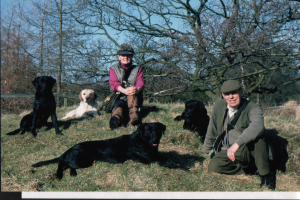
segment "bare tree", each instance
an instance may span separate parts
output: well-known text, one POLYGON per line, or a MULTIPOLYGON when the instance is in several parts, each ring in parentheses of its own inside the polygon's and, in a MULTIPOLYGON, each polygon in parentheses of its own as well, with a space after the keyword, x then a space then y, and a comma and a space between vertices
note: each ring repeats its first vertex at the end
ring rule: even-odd
MULTIPOLYGON (((300 2, 290 0, 277 0, 273 1, 263 0, 234 0, 230 1, 216 0, 183 1, 179 0, 111 0, 107 1, 103 0, 67 1, 50 0, 41 2, 33 0, 25 1, 31 5, 25 8, 14 8, 14 13, 18 18, 9 15, 1 31, 5 33, 1 38, 5 47, 2 52, 6 52, 1 62, 7 65, 9 61, 13 69, 24 64, 23 60, 17 64, 18 60, 9 60, 12 55, 19 55, 19 59, 26 59, 30 65, 26 65, 27 72, 31 70, 34 76, 39 74, 57 76, 57 92, 63 92, 74 89, 70 85, 79 87, 92 86, 108 86, 108 69, 113 63, 117 62, 116 51, 120 43, 127 42, 132 44, 136 51, 133 61, 143 67, 145 79, 148 83, 145 94, 152 97, 162 96, 171 98, 179 94, 196 93, 205 93, 214 99, 220 97, 219 88, 226 79, 236 79, 242 81, 246 96, 251 97, 257 94, 275 93, 285 86, 299 81, 299 34, 300 2), (289 74, 290 78, 274 81, 278 77, 282 77, 277 74, 289 74)), ((3 71, 11 69, 8 67, 3 71)))
POLYGON ((272 93, 278 91, 281 86, 299 81, 299 77, 279 84, 271 88, 264 84, 266 75, 270 75, 272 71, 286 68, 293 69, 297 74, 300 68, 299 63, 299 2, 295 1, 280 0, 270 1, 266 0, 256 1, 252 0, 242 1, 236 0, 232 1, 214 0, 194 1, 170 0, 166 1, 152 0, 145 1, 137 0, 113 0, 109 1, 99 0, 81 1, 86 9, 82 11, 82 15, 73 15, 79 23, 84 24, 85 28, 103 30, 103 35, 108 28, 120 33, 127 33, 128 41, 132 41, 139 35, 149 39, 147 47, 138 50, 136 54, 144 54, 144 64, 149 63, 149 67, 153 67, 153 64, 169 70, 155 70, 154 75, 178 78, 184 87, 196 91, 204 91, 212 97, 219 97, 219 88, 224 81, 230 78, 244 80, 245 88, 248 95, 261 92, 272 93), (85 15, 93 13, 92 17, 83 19, 85 15), (244 72, 239 69, 243 64, 244 72))
POLYGON ((28 92, 30 87, 28 84, 28 80, 30 80, 35 69, 32 66, 32 59, 28 56, 27 51, 31 45, 31 41, 24 37, 23 26, 24 28, 23 21, 19 18, 14 17, 18 15, 16 13, 20 12, 23 8, 23 4, 17 4, 12 7, 6 19, 5 17, 1 19, 1 47, 2 51, 1 56, 1 82, 4 83, 5 88, 1 87, 5 91, 10 93, 19 92, 28 92))
MULTIPOLYGON (((33 66, 33 62, 30 56, 26 53, 30 48, 32 44, 31 41, 26 38, 24 32, 24 24, 21 19, 16 17, 18 12, 19 12, 23 9, 22 4, 16 4, 12 6, 12 10, 5 10, 6 14, 1 19, 1 93, 30 93, 34 91, 31 81, 35 74, 35 69, 33 66)), ((28 106, 32 106, 32 102, 28 99, 12 99, 14 100, 1 99, 1 106, 2 112, 12 111, 15 112, 21 108, 25 108, 28 106)))
POLYGON ((38 75, 42 76, 43 75, 47 75, 47 66, 45 66, 51 58, 47 57, 46 50, 49 47, 45 44, 49 43, 49 37, 50 39, 49 31, 47 27, 47 16, 48 2, 36 2, 32 0, 29 8, 25 9, 18 13, 20 18, 27 24, 27 30, 23 30, 26 36, 32 43, 34 47, 33 49, 27 52, 29 56, 31 56, 33 60, 35 60, 36 64, 36 68, 38 68, 38 75))
MULTIPOLYGON (((63 15, 62 10, 63 3, 62 5, 62 0, 60 0, 60 3, 58 7, 59 13, 59 42, 58 59, 57 77, 57 93, 59 94, 61 91, 61 79, 62 61, 62 38, 63 40, 62 31, 63 24, 62 13, 63 15)), ((60 99, 58 96, 57 101, 57 105, 59 108, 60 104, 60 99)), ((57 1, 56 4, 58 4, 57 1)))

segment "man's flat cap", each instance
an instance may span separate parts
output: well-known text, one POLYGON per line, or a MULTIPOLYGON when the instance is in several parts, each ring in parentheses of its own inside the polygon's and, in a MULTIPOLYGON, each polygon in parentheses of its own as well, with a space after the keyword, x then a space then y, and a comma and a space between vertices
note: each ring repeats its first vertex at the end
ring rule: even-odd
POLYGON ((240 81, 234 80, 227 80, 229 81, 225 81, 221 87, 221 93, 226 93, 235 91, 241 88, 241 86, 239 82, 240 81))
POLYGON ((118 48, 117 53, 118 55, 123 54, 129 54, 133 55, 134 54, 134 50, 130 44, 125 43, 121 44, 118 48))

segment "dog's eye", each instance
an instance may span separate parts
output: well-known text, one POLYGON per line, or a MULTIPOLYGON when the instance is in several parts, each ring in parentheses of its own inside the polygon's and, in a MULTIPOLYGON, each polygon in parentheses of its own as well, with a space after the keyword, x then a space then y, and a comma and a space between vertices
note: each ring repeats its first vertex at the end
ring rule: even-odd
POLYGON ((82 94, 85 95, 85 93, 82 94))

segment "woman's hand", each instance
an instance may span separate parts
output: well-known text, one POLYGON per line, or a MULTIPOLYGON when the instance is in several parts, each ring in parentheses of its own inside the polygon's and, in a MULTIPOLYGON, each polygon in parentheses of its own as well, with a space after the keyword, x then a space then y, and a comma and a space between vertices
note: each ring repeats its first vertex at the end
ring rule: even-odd
POLYGON ((137 91, 137 88, 135 86, 129 85, 131 86, 126 88, 126 89, 120 86, 118 87, 118 91, 125 94, 126 95, 135 95, 137 91))
POLYGON ((138 89, 134 86, 130 85, 131 86, 125 89, 129 92, 128 93, 127 95, 135 95, 136 93, 136 89, 138 89))

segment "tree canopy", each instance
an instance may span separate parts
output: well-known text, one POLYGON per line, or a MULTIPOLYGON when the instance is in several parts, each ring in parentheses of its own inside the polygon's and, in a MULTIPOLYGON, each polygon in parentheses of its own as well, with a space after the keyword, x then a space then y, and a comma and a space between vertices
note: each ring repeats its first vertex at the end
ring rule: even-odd
MULTIPOLYGON (((275 93, 285 86, 299 81, 300 59, 299 45, 300 39, 299 34, 300 2, 295 0, 197 0, 105 0, 63 1, 63 75, 62 82, 78 84, 107 83, 108 75, 108 67, 117 61, 116 52, 118 46, 124 42, 131 43, 136 52, 134 58, 135 62, 143 67, 146 81, 153 84, 147 86, 147 96, 172 95, 189 92, 204 92, 213 99, 220 97, 219 89, 223 82, 229 79, 237 79, 244 85, 245 95, 275 93), (285 78, 271 84, 272 77, 279 77, 278 74, 288 75, 290 78, 285 78)), ((58 16, 55 11, 59 1, 49 0, 47 6, 36 6, 41 4, 32 4, 42 12, 34 14, 50 18, 44 21, 44 29, 47 29, 47 38, 57 38, 58 16)), ((36 58, 41 58, 41 51, 27 53, 36 58)), ((41 24, 43 18, 34 18, 36 23, 41 24)), ((40 63, 42 59, 33 59, 33 63, 40 63)), ((57 60, 57 56, 52 58, 52 66, 57 60)), ((23 11, 24 16, 31 14, 23 11)), ((42 44, 37 40, 36 45, 42 44)), ((32 17, 29 23, 33 24, 32 17)), ((41 33, 41 28, 37 29, 41 33)))

